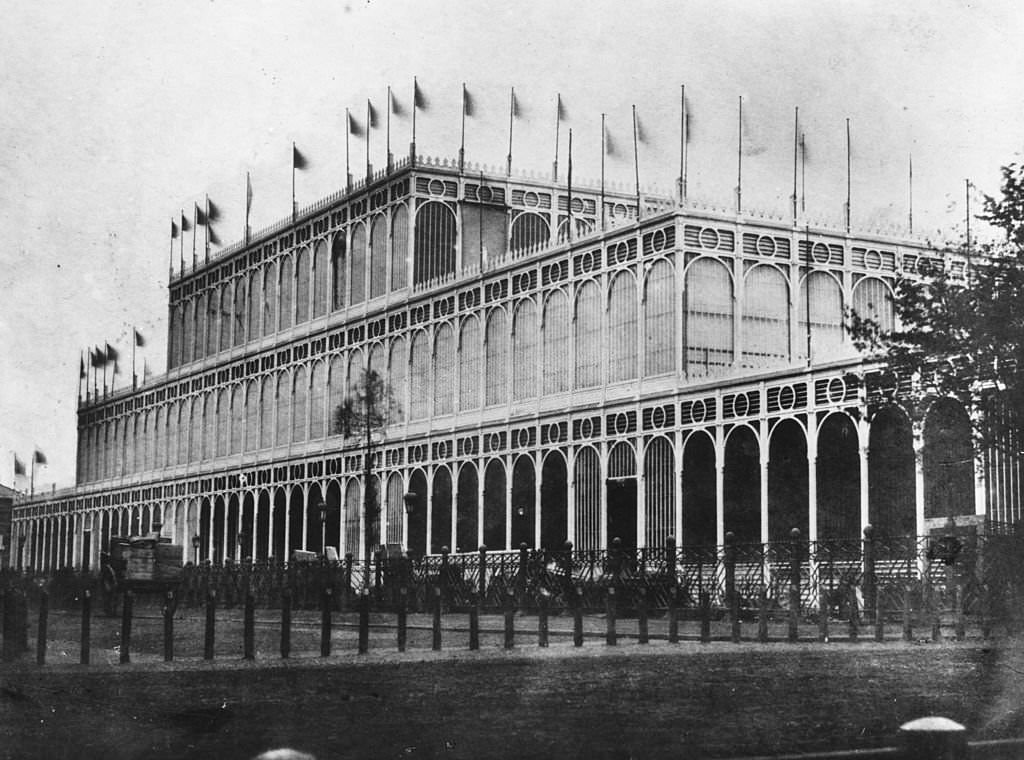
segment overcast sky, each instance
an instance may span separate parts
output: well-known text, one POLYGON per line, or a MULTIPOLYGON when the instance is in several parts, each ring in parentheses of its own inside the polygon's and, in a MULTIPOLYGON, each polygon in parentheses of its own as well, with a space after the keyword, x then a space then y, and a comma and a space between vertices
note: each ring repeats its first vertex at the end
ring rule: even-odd
MULTIPOLYGON (((384 164, 386 87, 408 109, 415 75, 430 104, 417 118, 419 153, 444 157, 458 154, 460 85, 465 81, 476 102, 476 116, 467 123, 467 160, 502 166, 508 152, 508 89, 514 85, 522 110, 513 134, 514 167, 549 173, 554 151, 555 96, 561 93, 569 119, 562 129, 561 162, 565 166, 566 128, 573 128, 575 175, 599 176, 601 112, 620 151, 606 167, 610 179, 632 183, 631 105, 636 104, 645 139, 640 148, 640 182, 671 188, 678 173, 680 85, 685 85, 691 117, 690 195, 731 206, 736 179, 737 101, 745 98, 744 207, 785 215, 792 182, 793 107, 798 105, 808 146, 806 203, 810 218, 840 222, 845 191, 845 119, 851 122, 854 228, 907 227, 909 156, 913 154, 915 231, 942 240, 964 219, 964 178, 995 193, 1001 165, 1022 159, 1024 113, 1024 12, 1016 0, 993 2, 612 2, 282 2, 58 0, 39 4, 3 0, 0 59, 0 338, 7 357, 0 376, 0 483, 12 483, 14 452, 27 464, 37 446, 50 462, 36 473, 37 489, 73 483, 79 352, 110 341, 122 351, 120 383, 130 382, 130 334, 134 324, 148 341, 137 357, 160 375, 165 365, 170 219, 208 194, 224 212, 216 234, 227 244, 242 236, 245 171, 252 172, 255 229, 290 213, 290 144, 294 140, 311 164, 296 180, 299 204, 311 203, 342 186, 345 169, 345 108, 364 121, 368 97, 381 110, 381 128, 371 135, 371 163, 384 164)), ((411 127, 406 116, 391 118, 391 143, 396 156, 407 153, 411 127)), ((366 143, 350 142, 353 174, 364 171, 366 143)))

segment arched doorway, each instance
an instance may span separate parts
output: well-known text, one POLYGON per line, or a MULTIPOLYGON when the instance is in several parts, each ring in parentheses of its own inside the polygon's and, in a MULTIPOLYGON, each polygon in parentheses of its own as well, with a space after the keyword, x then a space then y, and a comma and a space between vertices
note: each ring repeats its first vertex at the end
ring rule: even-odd
POLYGON ((868 468, 869 492, 869 520, 874 529, 876 538, 913 535, 916 530, 915 505, 915 459, 911 426, 908 418, 901 410, 890 406, 877 411, 871 421, 869 440, 869 464, 868 468))
POLYGON ((816 478, 818 539, 824 541, 840 539, 857 539, 860 534, 860 468, 857 431, 850 417, 842 413, 834 413, 827 416, 819 427, 817 437, 816 478))
POLYGON ((535 548, 536 482, 535 468, 532 458, 526 454, 517 458, 513 467, 512 484, 511 548, 518 548, 524 545, 531 548, 535 548))
POLYGON ((945 398, 934 402, 929 409, 924 421, 923 436, 924 505, 926 518, 941 518, 959 515, 974 514, 973 446, 970 420, 963 406, 953 399, 945 398))
POLYGON ((724 463, 724 531, 733 533, 736 541, 743 543, 760 543, 760 452, 757 438, 752 429, 744 424, 730 430, 726 443, 724 463))
POLYGON ((474 463, 470 462, 464 464, 459 471, 457 494, 456 527, 456 539, 457 551, 464 552, 471 551, 478 546, 479 488, 479 481, 476 467, 474 463))
POLYGON ((561 549, 568 538, 568 476, 565 458, 560 451, 551 451, 544 457, 541 475, 541 532, 540 543, 542 549, 561 549))
POLYGON ((690 433, 685 442, 683 452, 682 488, 682 521, 680 545, 714 545, 716 541, 716 459, 714 446, 711 436, 702 431, 690 433))
POLYGON ((785 419, 776 423, 770 433, 768 475, 768 533, 770 541, 783 541, 789 538, 792 529, 799 529, 802 537, 807 539, 809 527, 807 442, 804 428, 794 419, 785 419))

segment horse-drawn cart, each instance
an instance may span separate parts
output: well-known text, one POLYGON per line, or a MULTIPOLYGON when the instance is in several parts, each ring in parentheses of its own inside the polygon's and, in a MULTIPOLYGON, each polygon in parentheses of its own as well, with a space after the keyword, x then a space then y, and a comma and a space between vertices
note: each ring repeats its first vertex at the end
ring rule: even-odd
POLYGON ((169 538, 152 536, 148 537, 111 537, 109 552, 101 557, 101 579, 104 609, 108 615, 117 615, 124 593, 129 590, 133 595, 156 594, 168 599, 173 612, 177 605, 178 591, 182 577, 183 546, 172 544, 169 538))

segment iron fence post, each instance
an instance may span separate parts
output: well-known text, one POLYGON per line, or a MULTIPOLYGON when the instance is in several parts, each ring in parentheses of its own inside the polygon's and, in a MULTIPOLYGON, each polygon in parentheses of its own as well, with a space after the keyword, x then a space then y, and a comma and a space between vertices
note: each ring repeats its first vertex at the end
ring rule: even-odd
POLYGON ((649 644, 648 596, 646 587, 640 590, 638 602, 638 644, 649 644))
POLYGON ((818 621, 819 625, 818 642, 829 642, 829 609, 828 592, 823 585, 819 583, 819 617, 818 621))
POLYGON ((119 660, 121 664, 126 664, 130 662, 130 650, 132 621, 133 595, 131 591, 125 591, 123 596, 122 611, 122 624, 119 660))
POLYGON ((359 608, 358 649, 359 654, 364 654, 368 652, 368 645, 370 597, 368 589, 363 589, 360 595, 359 608))
POLYGON ((215 620, 216 606, 216 590, 210 589, 207 594, 204 645, 204 660, 212 660, 214 657, 215 620))
POLYGON ((290 589, 286 587, 283 591, 281 603, 281 630, 280 651, 282 659, 286 659, 290 658, 291 644, 292 601, 292 595, 290 589))
POLYGON ((517 603, 520 608, 525 608, 528 564, 528 548, 526 542, 520 544, 519 551, 519 563, 516 588, 517 594, 517 603))
POLYGON ((730 531, 725 533, 724 540, 723 560, 724 564, 724 582, 725 604, 730 616, 731 621, 734 617, 739 606, 733 603, 736 595, 735 580, 736 551, 735 542, 735 534, 730 531))
POLYGON ((321 657, 328 657, 331 652, 332 618, 331 611, 332 594, 330 587, 323 588, 321 599, 321 657))
POLYGON ((582 611, 582 589, 575 586, 573 588, 572 606, 573 618, 573 643, 575 647, 581 647, 584 641, 582 611))
POLYGON ((45 665, 46 657, 47 628, 48 622, 49 594, 47 590, 43 589, 40 594, 39 603, 37 641, 37 664, 41 666, 45 665))
POLYGON ((876 550, 873 526, 869 525, 864 526, 862 545, 863 572, 862 587, 864 606, 864 613, 867 620, 875 619, 875 610, 879 603, 877 591, 876 574, 876 550))
POLYGON ((799 528, 793 528, 790 532, 790 547, 791 551, 790 568, 788 632, 788 641, 793 642, 798 640, 799 631, 798 627, 799 621, 801 574, 802 564, 801 547, 802 549, 801 534, 799 528))
POLYGON ((479 615, 480 603, 479 598, 473 600, 473 604, 469 608, 469 649, 474 651, 479 649, 479 615))
POLYGON ((478 550, 479 554, 479 572, 478 599, 481 604, 486 597, 487 587, 487 546, 481 545, 478 550))
POLYGON ((758 601, 759 605, 758 618, 758 641, 764 643, 768 641, 768 614, 769 610, 767 588, 763 581, 759 586, 759 597, 758 601))
POLYGON ((81 646, 80 657, 80 663, 84 665, 90 664, 91 648, 91 607, 92 603, 91 592, 89 589, 85 589, 82 594, 81 646))
POLYGON ((407 599, 408 591, 407 586, 403 584, 399 589, 397 619, 397 647, 399 652, 403 652, 406 650, 407 630, 407 599))
POLYGON ((908 642, 913 640, 912 624, 912 608, 911 604, 912 584, 909 580, 904 585, 903 610, 903 639, 908 642))
POLYGON ((344 585, 343 608, 346 609, 351 605, 352 581, 354 558, 352 553, 346 553, 344 563, 344 585))
POLYGON ((538 598, 538 646, 542 648, 548 647, 548 638, 549 634, 548 625, 548 599, 546 594, 541 593, 538 598))
POLYGON ((165 596, 164 606, 162 610, 163 615, 164 651, 164 661, 169 662, 173 661, 174 654, 173 649, 173 622, 174 600, 175 600, 174 591, 168 591, 165 596))
POLYGON ((668 621, 668 641, 671 645, 679 642, 678 599, 678 587, 673 584, 669 594, 668 621))
POLYGON ((510 590, 506 597, 504 616, 504 649, 512 649, 514 645, 514 627, 515 605, 515 596, 510 590))
POLYGON ((700 639, 701 643, 706 643, 710 642, 710 612, 711 602, 710 593, 706 590, 700 591, 700 639))
POLYGON ((433 590, 432 619, 432 647, 433 651, 440 651, 442 647, 441 614, 443 601, 443 596, 441 586, 435 586, 433 590))
POLYGON ((607 591, 606 604, 606 644, 614 647, 617 643, 616 620, 616 586, 610 586, 607 591))

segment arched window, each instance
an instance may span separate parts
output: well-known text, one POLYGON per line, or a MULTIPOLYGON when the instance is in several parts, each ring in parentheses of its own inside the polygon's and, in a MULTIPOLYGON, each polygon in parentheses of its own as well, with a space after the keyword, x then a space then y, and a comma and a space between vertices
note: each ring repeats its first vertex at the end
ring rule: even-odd
POLYGON ((455 343, 453 330, 451 324, 445 323, 438 326, 435 335, 434 366, 434 415, 446 415, 452 413, 454 404, 455 356, 455 343))
POLYGON ((204 428, 202 414, 203 416, 203 399, 198 396, 193 396, 191 403, 189 429, 189 439, 186 452, 186 461, 191 462, 200 461, 202 457, 204 428))
POLYGON ((675 535, 674 522, 675 487, 675 458, 672 444, 666 437, 656 437, 647 448, 644 458, 646 526, 645 545, 656 547, 664 546, 666 538, 670 535, 675 535))
POLYGON ((561 393, 569 390, 572 356, 570 346, 570 337, 571 323, 568 296, 563 290, 554 290, 545 301, 543 321, 543 390, 545 394, 561 393))
POLYGON ((795 307, 799 315, 799 335, 796 354, 800 360, 807 361, 807 338, 810 338, 811 357, 816 361, 825 361, 842 356, 845 352, 842 289, 837 279, 827 272, 813 271, 805 278, 801 286, 799 299, 795 307))
POLYGON ((387 217, 383 214, 379 214, 374 217, 371 227, 370 238, 370 298, 375 298, 383 295, 386 291, 387 244, 387 217))
POLYGON ((260 433, 259 439, 261 448, 273 447, 275 427, 274 404, 276 390, 273 375, 265 375, 261 383, 261 400, 260 433))
POLYGON ((426 202, 418 209, 416 215, 413 272, 413 284, 418 284, 453 274, 455 267, 456 237, 456 222, 454 213, 448 206, 440 202, 426 202))
POLYGON ((693 261, 687 269, 683 297, 686 346, 686 367, 689 377, 705 377, 719 375, 728 370, 733 361, 733 327, 734 313, 732 281, 727 268, 719 261, 704 257, 693 261))
POLYGON ((195 314, 196 326, 194 341, 194 360, 202 359, 206 354, 207 328, 206 324, 207 310, 207 295, 205 291, 197 297, 195 314))
POLYGON ((459 407, 463 410, 479 409, 481 401, 481 339, 479 319, 474 315, 470 315, 463 323, 460 335, 459 351, 460 391, 459 407))
POLYGON ((276 379, 276 390, 275 394, 277 411, 276 440, 278 445, 284 445, 290 440, 291 426, 291 377, 287 371, 279 372, 276 379))
POLYGON ((251 379, 246 385, 245 444, 245 451, 254 451, 258 449, 260 444, 259 427, 260 400, 259 395, 259 387, 255 379, 251 379))
POLYGON ((263 335, 262 317, 262 271, 257 269, 250 274, 248 283, 249 313, 249 332, 251 339, 257 339, 263 335))
POLYGON ((329 264, 327 254, 326 242, 322 238, 315 243, 312 261, 313 271, 313 296, 312 317, 320 317, 327 313, 327 300, 329 277, 329 264))
POLYGON ((744 283, 742 326, 742 365, 747 368, 769 368, 786 364, 789 360, 790 333, 789 310, 789 288, 785 277, 775 266, 762 265, 753 267, 747 274, 744 283))
POLYGON ((270 262, 267 266, 263 281, 262 307, 263 311, 263 335, 272 335, 277 329, 277 306, 278 302, 277 283, 277 268, 274 262, 270 262))
POLYGON ((232 345, 231 334, 233 318, 233 286, 231 281, 222 283, 220 290, 220 313, 219 317, 220 327, 220 336, 219 347, 221 351, 228 349, 232 345))
POLYGON ((351 242, 351 280, 350 303, 355 304, 363 302, 366 298, 366 279, 367 241, 366 228, 363 223, 358 223, 353 226, 351 242))
POLYGON ((674 267, 670 261, 659 260, 652 265, 647 273, 644 303, 645 333, 645 374, 651 376, 673 372, 675 365, 675 350, 676 342, 674 308, 674 267))
POLYGON ((410 383, 411 397, 410 420, 425 419, 429 413, 430 387, 430 352, 429 337, 425 331, 421 330, 415 333, 412 339, 410 351, 410 383))
POLYGON ((343 230, 337 233, 332 244, 331 265, 332 276, 331 281, 331 301, 333 311, 343 308, 346 304, 347 263, 345 234, 343 230))
POLYGON ((550 239, 550 229, 547 219, 539 214, 531 212, 522 212, 513 219, 511 227, 511 244, 510 248, 513 256, 519 253, 524 253, 538 248, 547 244, 550 239))
POLYGON ((193 357, 194 339, 195 304, 191 299, 185 303, 183 322, 183 331, 181 357, 181 363, 186 364, 192 361, 193 357))
POLYGON ((292 442, 302 442, 306 440, 306 434, 309 389, 307 383, 307 374, 304 366, 299 366, 295 373, 292 391, 292 433, 291 438, 292 442))
POLYGON ((575 536, 571 538, 578 550, 595 550, 601 548, 601 525, 600 514, 602 478, 600 460, 597 452, 592 446, 585 446, 580 448, 577 454, 574 467, 575 517, 575 536))
POLYGON ((215 456, 226 456, 229 452, 230 430, 231 428, 229 414, 230 395, 227 389, 222 388, 218 392, 215 414, 216 434, 216 447, 215 456))
POLYGON ((636 280, 632 272, 627 270, 616 275, 610 286, 609 293, 608 332, 609 352, 609 383, 637 378, 637 291, 636 280))
POLYGON ((487 406, 507 403, 508 342, 509 338, 506 315, 503 309, 497 307, 490 312, 487 321, 485 336, 485 403, 487 406))
POLYGON ((856 284, 853 293, 853 310, 862 318, 876 320, 884 331, 893 330, 895 322, 893 298, 892 291, 886 283, 878 278, 866 277, 856 284))
POLYGON ((600 289, 595 281, 585 281, 577 291, 574 320, 575 380, 576 388, 585 388, 597 386, 601 383, 601 359, 603 348, 601 339, 602 321, 602 309, 600 289))
POLYGON ((515 312, 512 335, 513 347, 512 365, 513 369, 513 397, 518 400, 536 396, 537 356, 537 331, 536 308, 532 300, 527 299, 520 302, 515 312))
POLYGON ((408 241, 409 231, 408 212, 406 206, 402 205, 395 208, 392 218, 391 245, 391 289, 396 290, 406 287, 408 283, 407 274, 408 241))
POLYGON ((388 370, 388 381, 391 392, 391 401, 390 418, 392 422, 405 422, 408 399, 407 378, 408 361, 405 340, 402 336, 392 340, 389 357, 388 370))
POLYGON ((166 431, 166 439, 165 458, 161 464, 163 467, 174 466, 177 462, 179 418, 178 402, 172 402, 168 407, 167 415, 165 423, 166 431))
POLYGON ((206 337, 207 341, 206 352, 207 356, 212 356, 219 351, 220 322, 219 320, 220 306, 220 300, 218 288, 212 288, 209 292, 207 299, 207 328, 206 337))
POLYGON ((238 346, 243 344, 247 341, 246 320, 247 313, 246 304, 246 288, 247 284, 244 278, 240 277, 234 280, 234 310, 233 333, 233 345, 238 346))
POLYGON ((324 438, 325 420, 325 362, 319 361, 314 364, 311 374, 310 393, 310 429, 309 436, 310 440, 318 440, 324 438))
POLYGON ((295 292, 296 324, 304 323, 309 320, 310 300, 310 256, 307 248, 301 248, 298 252, 295 263, 295 275, 296 283, 295 292))
POLYGON ((292 327, 294 314, 293 293, 293 275, 292 260, 288 255, 281 259, 278 283, 279 301, 279 329, 284 330, 292 327))
POLYGON ((327 413, 328 435, 336 435, 341 432, 335 428, 334 418, 336 411, 343 401, 346 394, 345 364, 343 356, 335 353, 331 358, 328 370, 328 379, 327 398, 328 404, 327 413))
POLYGON ((216 398, 214 392, 207 392, 204 397, 203 406, 203 413, 204 427, 202 457, 203 460, 210 459, 216 456, 216 398))
POLYGON ((236 454, 241 453, 244 429, 244 394, 245 390, 242 385, 236 385, 232 387, 231 395, 230 414, 228 420, 230 427, 230 441, 229 454, 236 454))

